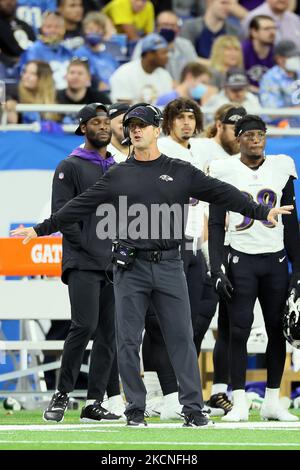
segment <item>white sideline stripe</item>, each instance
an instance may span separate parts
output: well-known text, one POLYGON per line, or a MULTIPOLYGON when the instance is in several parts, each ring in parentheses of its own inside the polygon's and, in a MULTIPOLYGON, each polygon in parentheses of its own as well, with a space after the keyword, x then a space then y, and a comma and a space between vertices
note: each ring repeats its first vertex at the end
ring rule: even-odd
MULTIPOLYGON (((182 421, 175 423, 148 423, 148 427, 139 427, 137 428, 139 432, 143 429, 168 429, 175 428, 180 429, 201 431, 213 430, 252 429, 285 430, 300 430, 300 421, 296 422, 279 422, 273 421, 230 423, 216 423, 214 426, 201 428, 182 428, 182 421)), ((117 428, 127 429, 124 422, 123 423, 83 424, 56 424, 26 425, 0 425, 0 432, 13 431, 52 431, 87 430, 94 431, 98 428, 103 429, 110 428, 112 429, 117 428)), ((132 430, 135 427, 127 427, 132 430)))
POLYGON ((210 447, 208 446, 223 447, 292 447, 296 447, 300 448, 300 443, 260 443, 262 442, 257 443, 251 442, 252 443, 232 442, 200 442, 196 441, 192 442, 178 442, 170 441, 172 442, 156 441, 85 441, 73 440, 75 441, 67 440, 44 440, 40 441, 20 440, 0 440, 0 444, 47 444, 81 444, 88 445, 86 444, 105 445, 142 445, 183 446, 210 447))

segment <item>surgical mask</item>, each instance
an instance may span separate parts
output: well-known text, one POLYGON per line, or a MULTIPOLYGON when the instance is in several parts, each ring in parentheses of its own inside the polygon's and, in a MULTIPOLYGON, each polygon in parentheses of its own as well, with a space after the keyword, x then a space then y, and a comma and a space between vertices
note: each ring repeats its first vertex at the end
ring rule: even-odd
POLYGON ((287 71, 292 72, 300 73, 300 57, 296 56, 294 56, 286 59, 285 68, 287 71))
POLYGON ((95 46, 99 44, 103 41, 103 35, 99 33, 87 33, 85 36, 85 40, 91 47, 95 46))
POLYGON ((163 28, 159 31, 159 35, 163 37, 167 42, 168 43, 170 43, 174 41, 176 34, 176 33, 173 29, 167 28, 163 28))
POLYGON ((198 84, 198 85, 190 89, 190 94, 192 98, 196 100, 200 100, 204 95, 207 91, 207 86, 203 84, 198 84))

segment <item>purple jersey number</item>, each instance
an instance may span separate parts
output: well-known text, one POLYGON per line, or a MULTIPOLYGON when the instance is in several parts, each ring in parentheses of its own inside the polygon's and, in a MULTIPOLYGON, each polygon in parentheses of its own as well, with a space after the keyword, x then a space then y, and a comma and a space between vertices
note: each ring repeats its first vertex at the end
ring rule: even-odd
MULTIPOLYGON (((277 201, 277 197, 273 190, 266 188, 268 189, 263 189, 259 191, 256 197, 257 202, 270 208, 275 208, 277 201)), ((235 227, 236 231, 241 231, 245 230, 249 228, 254 224, 254 220, 249 217, 245 216, 243 220, 240 224, 235 227)), ((259 220, 265 227, 272 228, 274 227, 274 224, 266 220, 259 220)), ((242 191, 243 194, 251 200, 253 200, 253 197, 250 193, 242 191)))

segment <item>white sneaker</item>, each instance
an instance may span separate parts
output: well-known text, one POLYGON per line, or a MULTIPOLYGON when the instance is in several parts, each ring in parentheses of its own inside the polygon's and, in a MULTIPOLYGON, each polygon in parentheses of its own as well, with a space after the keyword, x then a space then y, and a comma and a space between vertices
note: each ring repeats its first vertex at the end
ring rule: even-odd
POLYGON ((221 417, 225 414, 223 409, 219 408, 212 407, 205 404, 202 410, 205 414, 209 415, 209 417, 221 417))
POLYGON ((125 412, 126 407, 123 399, 121 395, 120 394, 108 398, 106 405, 107 410, 114 414, 119 415, 121 416, 120 420, 122 420, 126 419, 124 412, 125 412))
POLYGON ((277 404, 274 406, 269 406, 263 403, 262 407, 261 408, 260 415, 263 420, 274 420, 281 421, 294 422, 299 420, 299 418, 285 409, 279 404, 277 404))
POLYGON ((146 400, 146 413, 148 417, 159 417, 161 410, 162 402, 162 398, 159 396, 146 400))
POLYGON ((247 407, 235 406, 233 406, 232 410, 222 417, 222 421, 229 422, 237 422, 248 421, 249 418, 248 409, 247 407))
POLYGON ((178 394, 179 393, 176 392, 163 396, 161 409, 160 412, 160 419, 163 420, 175 419, 179 419, 183 418, 182 413, 182 406, 179 401, 178 398, 178 394))

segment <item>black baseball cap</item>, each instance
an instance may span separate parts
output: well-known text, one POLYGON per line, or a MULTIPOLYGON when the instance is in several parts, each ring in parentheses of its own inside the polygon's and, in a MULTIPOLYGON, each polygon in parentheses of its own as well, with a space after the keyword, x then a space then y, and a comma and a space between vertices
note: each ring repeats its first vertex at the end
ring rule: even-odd
POLYGON ((158 114, 154 107, 152 109, 152 105, 147 105, 149 106, 137 106, 135 107, 127 113, 124 117, 123 126, 127 126, 130 120, 134 118, 138 119, 149 125, 156 126, 154 127, 159 127, 160 121, 158 114))
POLYGON ((247 76, 244 70, 239 68, 232 68, 227 71, 224 86, 229 87, 233 89, 239 89, 247 87, 249 83, 247 76))
POLYGON ((221 120, 222 123, 224 124, 228 124, 235 125, 235 123, 247 114, 246 109, 243 107, 232 107, 224 114, 221 120))
POLYGON ((75 131, 75 134, 81 136, 85 134, 81 131, 80 125, 99 115, 103 115, 103 113, 107 114, 108 117, 109 115, 108 110, 106 106, 104 104, 100 103, 92 103, 85 106, 79 111, 78 115, 79 125, 75 131))
POLYGON ((130 106, 129 104, 125 103, 114 103, 110 105, 108 109, 110 119, 113 119, 120 115, 125 113, 129 110, 130 106))

